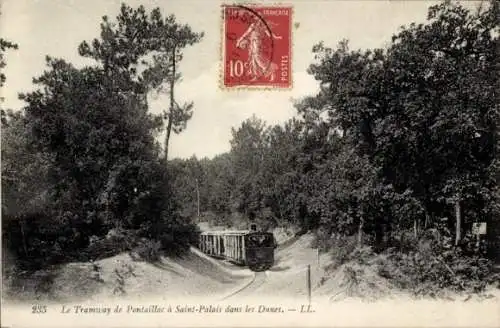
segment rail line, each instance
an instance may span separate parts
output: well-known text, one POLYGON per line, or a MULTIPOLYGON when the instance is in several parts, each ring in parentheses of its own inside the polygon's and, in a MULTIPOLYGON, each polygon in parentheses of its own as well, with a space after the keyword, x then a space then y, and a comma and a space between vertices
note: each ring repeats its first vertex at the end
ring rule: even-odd
POLYGON ((250 294, 261 286, 266 282, 267 278, 267 276, 265 272, 255 272, 253 277, 251 281, 244 286, 228 295, 222 298, 221 300, 226 300, 237 296, 239 297, 246 296, 250 294))

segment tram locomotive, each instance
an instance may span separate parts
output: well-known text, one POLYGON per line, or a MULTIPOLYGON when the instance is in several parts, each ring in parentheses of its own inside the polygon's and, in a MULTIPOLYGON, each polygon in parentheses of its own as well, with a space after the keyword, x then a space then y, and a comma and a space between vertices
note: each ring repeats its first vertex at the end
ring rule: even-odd
POLYGON ((199 249, 206 254, 216 258, 225 259, 234 263, 242 265, 247 265, 252 271, 264 271, 270 269, 274 263, 274 251, 277 245, 273 234, 268 232, 244 231, 211 231, 201 233, 199 245, 199 249))

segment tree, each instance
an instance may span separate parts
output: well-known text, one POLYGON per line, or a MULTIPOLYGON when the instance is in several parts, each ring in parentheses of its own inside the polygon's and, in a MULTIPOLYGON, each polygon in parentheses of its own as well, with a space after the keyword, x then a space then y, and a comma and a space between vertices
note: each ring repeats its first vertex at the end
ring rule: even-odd
POLYGON ((231 156, 235 172, 238 172, 235 190, 235 197, 238 203, 238 211, 248 216, 253 218, 263 209, 262 202, 263 197, 262 192, 263 183, 262 178, 262 167, 266 150, 266 142, 265 138, 266 126, 264 122, 253 116, 251 118, 244 121, 238 129, 232 128, 231 151, 231 156))
POLYGON ((4 232, 9 225, 18 225, 21 239, 20 246, 24 256, 28 257, 30 253, 27 240, 28 236, 26 231, 34 219, 41 217, 46 213, 49 206, 49 190, 51 186, 48 176, 48 172, 52 159, 45 153, 41 152, 31 145, 29 125, 23 116, 18 113, 7 113, 8 123, 2 125, 1 141, 2 145, 1 155, 2 161, 2 225, 4 232))
POLYGON ((0 86, 1 88, 4 84, 6 80, 6 76, 5 75, 2 71, 5 66, 6 66, 6 62, 4 57, 4 53, 9 49, 18 49, 18 45, 14 43, 3 38, 0 38, 0 86))
POLYGON ((394 184, 409 186, 425 206, 426 212, 446 211, 447 203, 452 203, 456 215, 455 230, 456 245, 461 241, 463 205, 469 204, 469 211, 477 207, 469 217, 483 216, 481 201, 491 191, 491 183, 486 180, 486 169, 494 158, 493 152, 497 126, 493 113, 495 105, 492 101, 498 79, 491 72, 495 70, 496 56, 496 41, 498 37, 498 22, 495 18, 493 6, 474 14, 460 6, 444 3, 430 8, 428 25, 412 25, 393 38, 393 45, 389 50, 385 69, 387 73, 382 88, 392 95, 393 101, 386 107, 383 120, 384 128, 381 133, 386 173, 404 177, 394 184), (394 142, 387 142, 387 131, 402 128, 404 132, 398 137, 404 156, 394 156, 394 148, 388 148, 394 142), (387 161, 390 157, 401 162, 387 161))
MULTIPOLYGON (((0 38, 0 88, 2 88, 5 83, 6 79, 6 77, 3 71, 6 65, 5 54, 6 50, 11 49, 18 49, 18 45, 10 41, 0 38)), ((6 111, 2 108, 0 106, 0 113, 1 117, 0 117, 2 125, 6 124, 7 120, 7 115, 6 111)), ((4 97, 0 97, 0 104, 4 101, 4 97)))
POLYGON ((232 157, 230 153, 225 153, 215 157, 207 164, 206 171, 207 172, 205 184, 206 186, 207 208, 218 216, 229 216, 237 206, 235 199, 236 192, 235 187, 237 179, 237 173, 233 165, 232 157))
POLYGON ((192 115, 193 103, 179 105, 175 99, 174 86, 180 79, 178 68, 179 63, 182 59, 182 52, 185 47, 195 44, 201 40, 203 33, 194 33, 188 25, 182 25, 176 22, 175 16, 171 15, 163 18, 159 8, 155 8, 148 16, 143 6, 134 9, 122 3, 120 14, 117 18, 117 24, 111 23, 105 15, 101 24, 101 40, 94 39, 91 45, 84 41, 80 46, 79 51, 82 56, 95 59, 102 64, 105 72, 115 71, 122 79, 124 83, 130 82, 130 90, 142 95, 142 99, 146 103, 146 96, 149 91, 163 92, 165 88, 164 83, 168 84, 167 89, 169 93, 170 101, 169 109, 164 111, 163 118, 166 123, 166 132, 164 154, 165 162, 168 156, 168 147, 171 131, 177 133, 181 132, 192 115))
MULTIPOLYGON (((114 77, 95 67, 77 69, 63 60, 47 57, 48 70, 35 80, 41 89, 21 96, 27 102, 24 118, 29 126, 29 144, 52 160, 48 168, 50 206, 48 212, 49 219, 39 220, 37 236, 32 241, 55 238, 50 245, 40 249, 64 249, 67 256, 76 256, 78 250, 87 245, 90 235, 104 236, 110 228, 117 227, 137 229, 144 218, 159 219, 165 206, 158 203, 159 189, 149 181, 165 181, 155 163, 158 155, 158 148, 153 135, 160 125, 158 120, 147 112, 147 107, 133 94, 113 91, 114 77), (149 211, 149 218, 144 211, 149 211), (145 204, 150 204, 148 209, 145 204)), ((57 254, 61 261, 65 257, 57 254)))
MULTIPOLYGON (((19 177, 4 195, 14 199, 18 193, 20 199, 39 212, 29 218, 29 224, 24 225, 25 220, 11 220, 5 231, 9 247, 25 265, 43 265, 77 259, 85 260, 85 250, 91 236, 103 237, 113 228, 130 230, 137 236, 160 240, 164 250, 177 253, 185 249, 197 232, 189 221, 181 220, 171 187, 171 179, 160 157, 160 146, 155 140, 162 126, 162 118, 148 113, 147 93, 152 84, 144 78, 147 68, 139 73, 140 60, 153 56, 155 51, 167 49, 168 43, 162 37, 174 25, 172 16, 169 21, 172 26, 166 26, 156 8, 148 21, 142 6, 135 11, 123 4, 117 29, 105 17, 101 29, 101 39, 93 42, 91 47, 85 41, 79 46, 80 55, 96 59, 96 64, 79 69, 62 59, 46 57, 47 69, 33 81, 40 89, 20 96, 27 104, 6 135, 7 147, 3 153, 19 177), (22 189, 33 179, 46 179, 48 183, 36 185, 45 189, 42 204, 31 201, 38 195, 38 188, 22 189), (29 162, 25 169, 19 169, 25 158, 29 162), (15 154, 23 161, 13 163, 15 154)), ((20 213, 10 201, 8 215, 19 218, 20 213)))
POLYGON ((302 122, 296 119, 292 119, 282 126, 278 125, 272 127, 267 131, 266 140, 267 147, 262 167, 263 173, 262 185, 264 192, 264 203, 271 211, 274 217, 280 225, 294 224, 299 225, 301 224, 300 212, 302 187, 301 182, 302 177, 299 164, 302 155, 304 126, 302 122))
POLYGON ((202 162, 194 156, 186 160, 178 159, 170 160, 169 167, 170 174, 173 178, 172 185, 175 192, 175 197, 178 203, 181 204, 183 216, 192 218, 196 217, 199 218, 201 209, 206 208, 208 192, 204 188, 207 183, 207 178, 206 167, 203 167, 202 162), (200 188, 202 192, 200 194, 200 188))
MULTIPOLYGON (((316 118, 324 115, 329 131, 341 131, 346 147, 351 147, 360 158, 368 160, 369 166, 358 166, 374 169, 373 175, 365 173, 375 178, 371 191, 355 191, 361 205, 372 207, 371 213, 384 213, 393 229, 406 220, 400 220, 404 209, 413 220, 413 226, 416 236, 421 228, 428 228, 434 224, 433 218, 447 216, 455 207, 456 223, 449 222, 449 228, 456 228, 456 244, 460 242, 464 222, 470 228, 471 221, 478 217, 491 217, 491 197, 494 185, 487 172, 494 158, 494 150, 498 141, 494 97, 498 77, 494 73, 496 65, 495 45, 498 41, 498 21, 494 4, 474 14, 461 6, 444 3, 430 8, 428 24, 412 24, 393 37, 391 45, 385 50, 350 51, 345 41, 336 49, 327 48, 321 43, 314 47, 317 62, 311 65, 309 70, 320 83, 320 91, 316 96, 305 99, 297 108, 306 117, 316 118), (381 197, 397 203, 406 202, 407 206, 387 206, 386 202, 374 202, 381 197)), ((383 223, 383 217, 370 214, 375 235, 383 223)), ((312 125, 317 130, 323 129, 318 122, 312 125)), ((368 213, 358 208, 356 212, 368 213)))

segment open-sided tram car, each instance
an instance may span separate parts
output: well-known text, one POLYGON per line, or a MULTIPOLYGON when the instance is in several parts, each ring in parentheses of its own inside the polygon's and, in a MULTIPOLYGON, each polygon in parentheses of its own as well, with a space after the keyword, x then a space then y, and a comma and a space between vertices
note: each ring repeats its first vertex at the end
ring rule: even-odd
POLYGON ((273 234, 268 232, 242 231, 211 231, 201 233, 199 247, 202 252, 214 257, 228 260, 241 265, 247 265, 252 271, 263 271, 271 268, 274 262, 274 251, 277 246, 273 234))

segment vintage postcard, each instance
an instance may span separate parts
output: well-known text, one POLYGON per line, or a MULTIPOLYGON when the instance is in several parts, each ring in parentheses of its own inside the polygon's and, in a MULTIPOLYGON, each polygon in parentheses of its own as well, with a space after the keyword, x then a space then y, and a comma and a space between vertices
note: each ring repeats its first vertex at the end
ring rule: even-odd
POLYGON ((2 0, 0 10, 1 208, 2 276, 0 327, 500 327, 500 149, 498 87, 499 4, 494 1, 358 1, 296 0, 283 1, 155 0, 2 0))

